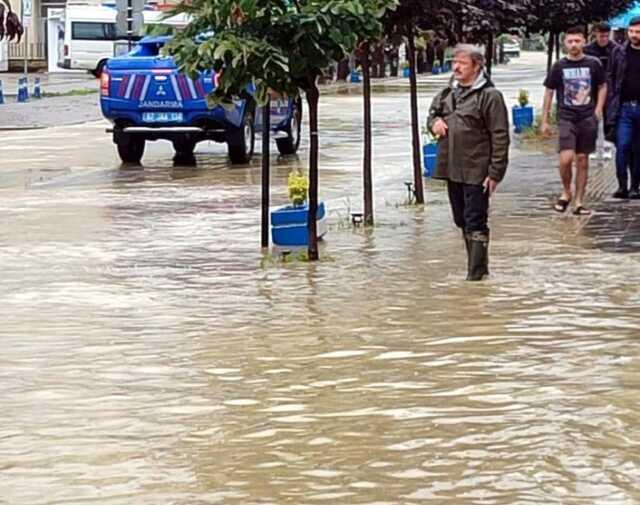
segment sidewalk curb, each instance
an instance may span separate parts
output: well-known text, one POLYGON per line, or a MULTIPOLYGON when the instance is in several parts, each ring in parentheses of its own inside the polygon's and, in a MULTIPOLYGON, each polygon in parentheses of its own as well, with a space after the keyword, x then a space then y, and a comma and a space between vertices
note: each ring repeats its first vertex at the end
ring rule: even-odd
POLYGON ((46 126, 0 126, 0 131, 20 131, 37 130, 49 128, 46 126))
POLYGON ((103 119, 87 119, 89 120, 76 121, 76 122, 53 125, 47 126, 43 125, 23 126, 0 126, 0 131, 21 131, 38 130, 42 130, 52 128, 57 128, 75 126, 103 121, 103 119))

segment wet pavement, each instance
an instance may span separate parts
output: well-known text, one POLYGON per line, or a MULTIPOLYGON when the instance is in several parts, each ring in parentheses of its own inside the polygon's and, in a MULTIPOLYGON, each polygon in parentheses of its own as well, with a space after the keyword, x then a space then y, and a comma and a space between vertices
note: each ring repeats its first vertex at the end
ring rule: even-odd
MULTIPOLYGON (((443 186, 429 181, 426 208, 406 207, 404 182, 411 179, 407 94, 401 89, 377 90, 374 103, 376 228, 351 228, 349 212, 361 209, 361 96, 351 92, 321 99, 321 196, 330 209, 330 229, 319 264, 281 263, 277 254, 259 250, 260 159, 248 167, 229 168, 222 145, 199 145, 197 168, 172 166, 170 146, 155 143, 144 158, 144 170, 120 169, 103 123, 36 131, 3 133, 0 148, 0 265, 0 315, 3 352, 0 358, 0 504, 269 504, 273 503, 454 504, 634 504, 640 502, 639 340, 640 267, 635 217, 639 203, 614 203, 608 196, 613 176, 611 164, 593 168, 590 197, 597 213, 590 219, 559 216, 549 209, 559 188, 552 146, 514 146, 509 174, 492 203, 492 277, 475 285, 463 281, 464 245, 452 224, 443 186)), ((307 163, 306 139, 298 159, 273 159, 273 205, 286 201, 286 177, 291 169, 307 163)), ((507 72, 496 80, 510 97, 523 83, 507 72)), ((420 110, 425 111, 432 94, 423 87, 420 110)), ((529 73, 538 83, 541 71, 529 73)))

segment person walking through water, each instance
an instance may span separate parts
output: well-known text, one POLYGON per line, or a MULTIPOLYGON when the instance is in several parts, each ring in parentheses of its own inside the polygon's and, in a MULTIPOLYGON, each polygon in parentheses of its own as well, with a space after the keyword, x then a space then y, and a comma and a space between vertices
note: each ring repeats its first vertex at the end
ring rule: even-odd
POLYGON ((467 280, 479 281, 489 274, 488 266, 490 237, 488 223, 489 200, 503 179, 508 166, 510 141, 508 112, 503 96, 495 87, 484 70, 484 55, 482 50, 476 46, 461 44, 456 47, 453 54, 453 75, 449 85, 436 96, 431 104, 427 126, 438 139, 438 159, 433 178, 446 180, 449 199, 455 224, 462 229, 468 256, 468 269, 467 280))
POLYGON ((628 33, 629 41, 623 46, 618 46, 612 53, 608 75, 609 91, 607 101, 607 130, 611 140, 615 141, 617 149, 616 158, 616 170, 619 187, 612 197, 622 199, 640 199, 640 17, 634 17, 630 22, 628 33), (631 186, 629 189, 628 170, 631 174, 631 186))
POLYGON ((554 205, 554 210, 564 213, 572 200, 573 163, 576 162, 574 215, 590 215, 592 211, 583 205, 588 181, 589 155, 595 151, 598 131, 598 123, 603 119, 603 112, 607 91, 605 70, 598 59, 584 54, 585 38, 583 27, 573 27, 566 31, 564 42, 568 55, 555 63, 544 83, 545 89, 541 130, 546 137, 551 134, 549 119, 554 92, 557 94, 559 142, 559 168, 563 189, 561 196, 554 205))
MULTIPOLYGON (((594 41, 584 47, 584 54, 598 58, 606 73, 608 71, 611 59, 611 54, 618 44, 611 40, 611 28, 608 23, 599 23, 594 26, 594 41)), ((598 135, 596 145, 596 152, 590 155, 590 159, 608 160, 612 160, 612 146, 605 138, 605 121, 601 121, 598 130, 598 135)), ((604 118, 607 115, 605 107, 604 118)))

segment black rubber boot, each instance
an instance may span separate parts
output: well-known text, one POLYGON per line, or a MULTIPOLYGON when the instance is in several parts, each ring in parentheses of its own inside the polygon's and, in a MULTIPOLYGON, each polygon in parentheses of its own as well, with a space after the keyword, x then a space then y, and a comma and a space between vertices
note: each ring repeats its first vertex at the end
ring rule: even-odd
POLYGON ((471 249, 471 241, 468 234, 463 231, 463 238, 465 242, 465 244, 467 255, 467 265, 468 271, 470 267, 471 249))
POLYGON ((467 269, 469 270, 470 266, 471 250, 471 242, 468 234, 463 231, 462 234, 465 245, 467 256, 467 269))
POLYGON ((468 273, 467 280, 472 281, 479 281, 489 274, 488 265, 489 243, 489 233, 479 232, 473 232, 466 235, 469 242, 469 254, 468 273))

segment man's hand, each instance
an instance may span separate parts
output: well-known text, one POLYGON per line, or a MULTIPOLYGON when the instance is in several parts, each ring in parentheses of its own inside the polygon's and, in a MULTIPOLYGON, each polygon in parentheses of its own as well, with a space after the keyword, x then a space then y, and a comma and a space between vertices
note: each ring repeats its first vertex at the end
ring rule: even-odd
POLYGON ((541 134, 545 137, 549 137, 552 135, 552 131, 548 121, 547 122, 546 120, 542 122, 540 130, 541 134))
POLYGON ((596 109, 595 113, 598 120, 598 121, 602 121, 604 116, 604 113, 602 109, 596 109))
POLYGON ((483 183, 483 186, 486 193, 488 193, 489 197, 491 197, 495 192, 499 183, 487 176, 483 183))
POLYGON ((443 137, 447 136, 448 126, 444 120, 440 118, 438 118, 435 122, 432 128, 432 132, 437 136, 439 137, 443 137))

